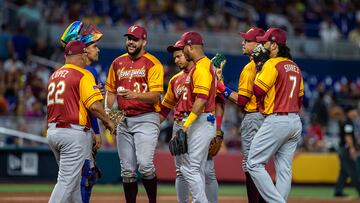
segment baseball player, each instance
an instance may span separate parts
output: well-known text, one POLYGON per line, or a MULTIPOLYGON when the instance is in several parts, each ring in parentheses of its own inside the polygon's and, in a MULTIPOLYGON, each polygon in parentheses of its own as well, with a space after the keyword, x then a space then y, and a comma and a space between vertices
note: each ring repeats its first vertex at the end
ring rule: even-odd
MULTIPOLYGON (((90 114, 89 116, 91 123, 91 127, 93 131, 94 143, 92 147, 92 156, 88 158, 85 162, 82 170, 81 189, 81 194, 83 203, 89 203, 90 199, 92 188, 96 181, 99 177, 101 173, 99 169, 96 167, 95 160, 95 156, 97 151, 101 146, 102 142, 100 134, 100 130, 98 122, 95 116, 90 114)), ((61 39, 62 45, 66 45, 69 41, 74 40, 79 40, 83 42, 88 46, 95 42, 97 42, 103 35, 99 29, 98 29, 90 23, 84 23, 80 21, 75 21, 69 25, 62 35, 61 39)), ((85 69, 91 72, 95 79, 95 83, 97 84, 100 90, 102 86, 98 81, 98 76, 97 72, 95 68, 89 65, 94 62, 98 60, 98 55, 88 55, 88 63, 85 69)))
POLYGON ((265 62, 262 69, 256 77, 253 87, 253 92, 257 99, 259 105, 259 109, 265 116, 264 121, 260 128, 255 135, 250 147, 246 167, 265 202, 272 202, 286 203, 291 187, 292 163, 293 156, 301 135, 302 125, 298 113, 302 105, 302 99, 304 94, 303 85, 303 78, 300 68, 292 61, 292 57, 289 49, 286 45, 286 35, 284 31, 278 28, 269 28, 263 36, 256 37, 257 41, 263 44, 264 50, 262 54, 267 55, 270 59, 265 62), (274 158, 276 173, 276 185, 274 185, 270 176, 265 169, 265 165, 272 156, 274 158))
MULTIPOLYGON (((185 180, 189 187, 194 202, 208 202, 205 192, 205 179, 204 172, 208 151, 208 147, 215 134, 215 118, 214 114, 215 108, 215 97, 216 93, 215 82, 216 81, 214 68, 211 63, 210 59, 206 57, 203 51, 203 40, 201 35, 196 32, 186 32, 181 37, 179 41, 174 47, 182 49, 186 60, 194 62, 195 67, 189 71, 188 76, 181 79, 185 81, 185 85, 178 88, 177 94, 181 93, 184 101, 182 105, 178 105, 176 120, 183 122, 175 122, 174 128, 174 132, 181 130, 187 133, 188 153, 183 154, 176 157, 176 163, 179 169, 178 172, 185 180)), ((174 108, 175 103, 168 101, 166 97, 163 102, 163 105, 170 109, 174 108)))
MULTIPOLYGON (((187 78, 191 77, 190 73, 193 73, 195 66, 192 61, 187 61, 184 55, 182 48, 178 47, 179 41, 176 44, 167 48, 168 51, 173 54, 174 61, 181 71, 170 79, 168 88, 161 106, 160 119, 161 123, 165 119, 171 110, 175 110, 175 120, 173 128, 173 135, 182 128, 182 124, 183 116, 181 112, 184 112, 184 109, 188 109, 191 104, 189 101, 189 93, 186 86, 187 78)), ((218 198, 218 183, 215 174, 214 163, 212 157, 208 157, 205 168, 205 190, 208 201, 212 203, 217 202, 218 198)), ((175 182, 177 193, 177 198, 179 203, 185 203, 189 202, 189 193, 190 195, 189 187, 183 175, 180 170, 181 157, 177 155, 175 159, 176 169, 176 182, 175 182)), ((217 119, 217 129, 221 130, 221 119, 223 112, 223 107, 224 99, 221 103, 217 104, 217 116, 219 114, 220 124, 217 119)))
POLYGON ((92 135, 89 130, 90 124, 88 115, 88 111, 100 119, 106 127, 111 133, 115 133, 115 125, 106 114, 101 103, 102 96, 98 88, 94 88, 96 85, 93 77, 90 72, 84 69, 90 60, 88 56, 97 56, 99 51, 95 42, 87 47, 82 41, 74 40, 65 45, 65 65, 56 71, 50 76, 48 84, 47 108, 48 114, 48 128, 47 132, 49 145, 59 165, 59 169, 57 182, 52 192, 49 202, 59 202, 63 203, 68 202, 74 202, 78 203, 82 202, 81 198, 80 189, 81 170, 87 158, 91 156, 92 135))
POLYGON ((243 54, 249 56, 250 61, 243 69, 240 75, 238 87, 238 93, 234 92, 223 85, 223 83, 218 83, 218 88, 220 92, 224 93, 225 97, 226 97, 236 104, 242 109, 245 115, 242 121, 241 126, 241 140, 243 157, 242 166, 243 170, 245 173, 248 202, 253 203, 264 202, 255 185, 246 167, 246 163, 251 143, 256 133, 260 127, 265 117, 258 111, 256 102, 256 98, 253 94, 253 86, 256 74, 258 73, 257 66, 252 58, 251 54, 252 54, 254 49, 258 44, 256 40, 256 36, 262 36, 265 32, 259 28, 254 27, 245 32, 240 32, 241 37, 244 39, 242 43, 242 48, 243 54))
POLYGON ((137 181, 137 167, 142 177, 142 181, 147 193, 150 203, 156 202, 157 188, 157 180, 153 160, 159 134, 160 130, 159 128, 160 122, 158 113, 160 110, 160 96, 163 91, 163 83, 164 73, 162 64, 155 57, 144 50, 144 48, 147 43, 147 32, 141 25, 134 25, 130 27, 125 35, 127 53, 115 59, 112 63, 110 67, 106 84, 106 102, 105 107, 110 109, 117 98, 119 110, 124 110, 126 114, 125 122, 118 126, 117 137, 117 147, 120 158, 121 172, 126 201, 128 203, 136 202, 136 198, 138 190, 137 181))

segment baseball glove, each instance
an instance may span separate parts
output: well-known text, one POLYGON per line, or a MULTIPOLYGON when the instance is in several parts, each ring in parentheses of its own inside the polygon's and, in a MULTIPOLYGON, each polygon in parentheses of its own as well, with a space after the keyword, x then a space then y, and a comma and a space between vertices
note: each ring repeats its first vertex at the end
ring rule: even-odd
POLYGON ((217 53, 211 60, 212 63, 216 69, 217 80, 222 81, 223 79, 222 70, 224 67, 226 63, 226 60, 225 55, 217 53))
POLYGON ((226 58, 224 54, 217 53, 211 60, 212 64, 218 69, 222 69, 224 66, 226 62, 226 58))
POLYGON ((117 125, 119 125, 125 118, 125 113, 124 111, 110 110, 105 112, 107 113, 107 114, 113 122, 117 125))
POLYGON ((169 141, 169 149, 171 153, 172 156, 176 156, 187 153, 188 149, 187 140, 187 133, 181 129, 177 131, 175 136, 169 141))
POLYGON ((223 131, 219 130, 217 130, 216 133, 216 135, 212 140, 209 146, 209 150, 208 152, 209 156, 213 156, 212 157, 216 156, 220 149, 223 141, 223 133, 224 135, 223 131))
POLYGON ((102 173, 100 169, 101 168, 98 168, 96 164, 96 159, 97 151, 98 150, 94 149, 93 148, 92 153, 94 164, 94 168, 92 168, 92 172, 94 172, 96 176, 96 179, 100 179, 102 177, 102 173))
POLYGON ((262 44, 258 44, 254 49, 251 56, 252 56, 253 59, 258 68, 261 68, 264 63, 269 59, 269 50, 265 49, 263 45, 262 44))

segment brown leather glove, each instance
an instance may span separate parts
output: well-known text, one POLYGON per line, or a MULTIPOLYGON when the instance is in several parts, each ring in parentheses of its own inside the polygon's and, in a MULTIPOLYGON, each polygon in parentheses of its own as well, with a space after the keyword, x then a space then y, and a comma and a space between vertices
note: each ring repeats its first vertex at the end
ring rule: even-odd
POLYGON ((221 147, 223 140, 223 136, 224 132, 220 130, 217 130, 216 133, 216 135, 212 140, 209 146, 209 150, 208 152, 209 156, 212 156, 213 157, 217 155, 221 147))

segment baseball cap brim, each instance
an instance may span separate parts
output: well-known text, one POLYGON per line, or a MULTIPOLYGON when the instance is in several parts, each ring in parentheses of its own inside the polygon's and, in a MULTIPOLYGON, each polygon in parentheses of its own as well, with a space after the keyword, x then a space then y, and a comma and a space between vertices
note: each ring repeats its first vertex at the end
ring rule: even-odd
POLYGON ((175 44, 167 47, 167 51, 171 53, 173 53, 175 51, 179 50, 183 50, 184 46, 184 42, 182 40, 178 40, 175 44))
POLYGON ((254 41, 252 37, 248 34, 243 32, 241 32, 239 33, 242 38, 249 41, 254 41))
POLYGON ((176 47, 172 45, 170 46, 168 46, 167 49, 168 52, 172 53, 176 51, 181 50, 184 48, 182 47, 176 47))
POLYGON ((127 33, 122 36, 128 37, 126 36, 131 36, 137 38, 137 39, 141 39, 141 37, 139 37, 133 34, 127 33))

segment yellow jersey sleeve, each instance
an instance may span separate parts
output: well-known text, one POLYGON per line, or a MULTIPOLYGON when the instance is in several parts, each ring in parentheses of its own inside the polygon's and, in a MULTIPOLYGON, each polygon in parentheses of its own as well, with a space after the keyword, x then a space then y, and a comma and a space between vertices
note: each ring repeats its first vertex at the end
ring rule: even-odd
POLYGON ((256 74, 256 66, 253 60, 246 65, 240 75, 239 79, 238 90, 238 94, 249 98, 253 95, 253 86, 256 74))
POLYGON ((90 72, 85 72, 83 77, 81 78, 79 86, 80 94, 80 99, 86 108, 88 108, 96 101, 104 99, 100 91, 97 87, 94 77, 92 76, 90 72))
POLYGON ((168 88, 163 100, 162 101, 162 105, 170 109, 174 109, 176 104, 176 101, 175 96, 173 91, 172 82, 173 78, 169 81, 168 88))
POLYGON ((116 82, 116 76, 115 72, 113 68, 113 64, 112 64, 109 69, 108 74, 107 80, 105 86, 106 90, 110 91, 108 92, 116 93, 116 85, 115 80, 116 82))
POLYGON ((263 65, 263 66, 261 71, 260 71, 258 76, 255 81, 255 84, 259 87, 266 92, 268 92, 270 89, 275 83, 278 73, 277 69, 275 67, 274 61, 270 59, 263 65))
POLYGON ((155 63, 154 66, 149 69, 148 74, 148 79, 149 91, 152 92, 162 92, 164 91, 163 86, 164 73, 163 66, 162 67, 161 63, 155 63))
POLYGON ((196 64, 192 79, 194 86, 193 93, 198 94, 203 94, 208 96, 211 86, 213 78, 211 73, 210 71, 211 61, 206 57, 202 59, 196 64))
POLYGON ((303 78, 301 78, 300 87, 299 93, 299 97, 304 96, 304 87, 303 78))

